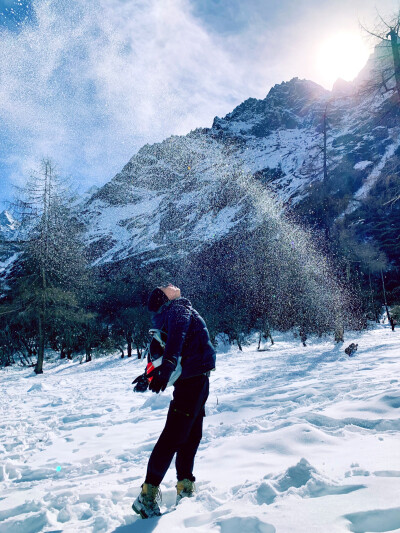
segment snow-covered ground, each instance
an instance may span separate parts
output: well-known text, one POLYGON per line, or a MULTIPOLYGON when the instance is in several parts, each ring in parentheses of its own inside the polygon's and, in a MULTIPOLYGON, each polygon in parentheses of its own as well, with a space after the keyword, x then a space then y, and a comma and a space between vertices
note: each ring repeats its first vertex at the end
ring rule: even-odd
POLYGON ((218 369, 212 376, 203 438, 197 457, 195 471, 198 481, 198 491, 195 499, 183 500, 174 511, 175 488, 174 469, 170 469, 162 485, 163 509, 169 511, 159 519, 139 520, 131 510, 131 503, 140 490, 148 457, 165 420, 170 394, 132 393, 131 380, 143 370, 144 363, 135 359, 104 358, 82 365, 65 361, 45 365, 45 375, 34 376, 31 369, 4 369, 0 371, 1 416, 0 423, 0 533, 69 532, 177 532, 181 531, 235 533, 383 532, 400 530, 400 332, 379 325, 374 329, 348 336, 344 345, 334 345, 331 339, 311 339, 306 349, 291 335, 276 334, 276 343, 269 351, 257 352, 255 344, 246 347, 242 353, 235 348, 218 354, 218 369), (351 341, 360 344, 355 358, 345 355, 344 349, 351 341))

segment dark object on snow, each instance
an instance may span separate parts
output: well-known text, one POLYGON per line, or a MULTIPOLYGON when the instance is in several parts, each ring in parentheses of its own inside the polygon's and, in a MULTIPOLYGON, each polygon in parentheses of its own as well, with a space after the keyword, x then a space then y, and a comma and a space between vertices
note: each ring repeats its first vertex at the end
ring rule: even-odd
POLYGON ((161 307, 163 305, 169 301, 168 298, 164 292, 158 287, 152 291, 152 292, 149 298, 148 303, 148 310, 151 312, 157 313, 161 307))
POLYGON ((136 384, 134 388, 134 392, 143 392, 147 391, 149 383, 147 378, 146 373, 145 373, 135 378, 132 384, 136 384))
POLYGON ((301 329, 299 332, 300 339, 304 347, 308 346, 306 345, 307 335, 305 331, 301 329))
POLYGON ((265 330, 267 331, 261 332, 260 330, 259 337, 259 341, 257 350, 260 351, 265 351, 265 349, 262 349, 260 348, 262 339, 266 342, 267 342, 269 338, 271 342, 271 345, 274 345, 274 341, 272 337, 271 333, 269 329, 265 330))
POLYGON ((352 343, 345 349, 345 353, 350 357, 353 356, 356 351, 357 351, 358 345, 359 344, 352 343))

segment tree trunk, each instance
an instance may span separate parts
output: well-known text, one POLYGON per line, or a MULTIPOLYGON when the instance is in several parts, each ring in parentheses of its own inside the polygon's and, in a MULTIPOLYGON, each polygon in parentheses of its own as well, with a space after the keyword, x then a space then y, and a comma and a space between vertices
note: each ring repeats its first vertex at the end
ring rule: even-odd
POLYGON ((127 343, 127 356, 130 357, 132 356, 132 336, 128 333, 126 337, 127 343))
POLYGON ((394 67, 394 71, 396 83, 396 88, 400 101, 400 58, 397 32, 392 27, 391 30, 388 34, 390 37, 394 67))
POLYGON ((44 350, 45 341, 44 337, 42 312, 40 312, 39 315, 38 323, 39 337, 38 349, 37 362, 34 370, 36 374, 42 374, 43 372, 44 350))
POLYGON ((123 347, 119 346, 118 347, 118 348, 121 352, 121 358, 124 358, 124 352, 123 347))
POLYGON ((328 105, 327 103, 323 117, 323 171, 324 189, 324 193, 326 193, 327 179, 328 179, 327 170, 327 109, 328 105))
POLYGON ((236 339, 238 347, 240 351, 244 351, 242 349, 242 346, 240 340, 239 335, 237 335, 236 339))
POLYGON ((271 343, 271 345, 274 345, 274 341, 272 337, 272 335, 269 329, 268 331, 268 335, 270 339, 271 343))
POLYGON ((323 213, 322 215, 325 235, 328 240, 330 237, 329 210, 329 199, 327 191, 328 185, 327 156, 327 113, 329 102, 329 100, 326 104, 323 117, 323 201, 323 213))
POLYGON ((381 271, 381 275, 383 291, 384 299, 384 303, 386 310, 389 323, 391 323, 391 319, 387 302, 385 286, 383 272, 382 268, 381 271))
POLYGON ((91 353, 91 347, 89 343, 88 342, 85 346, 85 350, 86 356, 85 362, 90 362, 92 360, 91 353))
POLYGON ((369 278, 370 296, 372 312, 375 315, 375 319, 376 323, 379 323, 379 317, 374 304, 374 299, 372 285, 371 278, 371 274, 369 271, 369 278))
POLYGON ((344 342, 344 332, 342 327, 341 326, 337 326, 335 330, 335 343, 344 342))
POLYGON ((48 164, 46 161, 45 176, 45 184, 43 200, 43 221, 45 226, 44 229, 44 243, 43 240, 43 227, 42 229, 41 242, 40 244, 41 248, 40 269, 42 294, 41 295, 41 308, 39 312, 38 328, 39 332, 39 341, 37 362, 34 373, 39 374, 43 373, 43 367, 45 343, 46 311, 46 298, 47 282, 45 269, 45 265, 47 265, 48 253, 48 240, 49 236, 48 217, 48 211, 49 203, 48 205, 49 183, 48 164), (43 248, 43 243, 44 245, 44 251, 43 248))

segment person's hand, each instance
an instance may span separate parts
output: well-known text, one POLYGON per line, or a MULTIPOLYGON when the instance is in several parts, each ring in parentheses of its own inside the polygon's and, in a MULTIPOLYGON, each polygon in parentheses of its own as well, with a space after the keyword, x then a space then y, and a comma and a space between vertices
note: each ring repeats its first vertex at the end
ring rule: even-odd
POLYGON ((149 385, 146 373, 145 373, 135 378, 132 384, 135 384, 134 391, 135 392, 143 392, 147 391, 149 385))
POLYGON ((153 392, 158 394, 160 391, 164 391, 169 381, 170 377, 172 373, 175 369, 174 364, 167 360, 162 362, 161 366, 153 370, 147 377, 153 377, 149 385, 149 389, 153 392))

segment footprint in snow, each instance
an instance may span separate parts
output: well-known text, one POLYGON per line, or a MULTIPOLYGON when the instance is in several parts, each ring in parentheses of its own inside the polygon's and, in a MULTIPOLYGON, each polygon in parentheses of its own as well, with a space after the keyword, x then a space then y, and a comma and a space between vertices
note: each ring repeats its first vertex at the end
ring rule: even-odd
POLYGON ((243 533, 244 531, 247 533, 275 533, 276 531, 275 527, 272 525, 263 521, 256 517, 233 517, 217 522, 217 526, 219 524, 221 533, 243 533))
POLYGON ((387 532, 400 529, 400 507, 396 508, 381 510, 373 510, 365 512, 360 512, 348 514, 343 516, 350 522, 350 530, 354 533, 387 532))
POLYGON ((373 474, 374 476, 381 477, 400 477, 400 471, 395 471, 386 470, 382 471, 374 471, 373 474))

